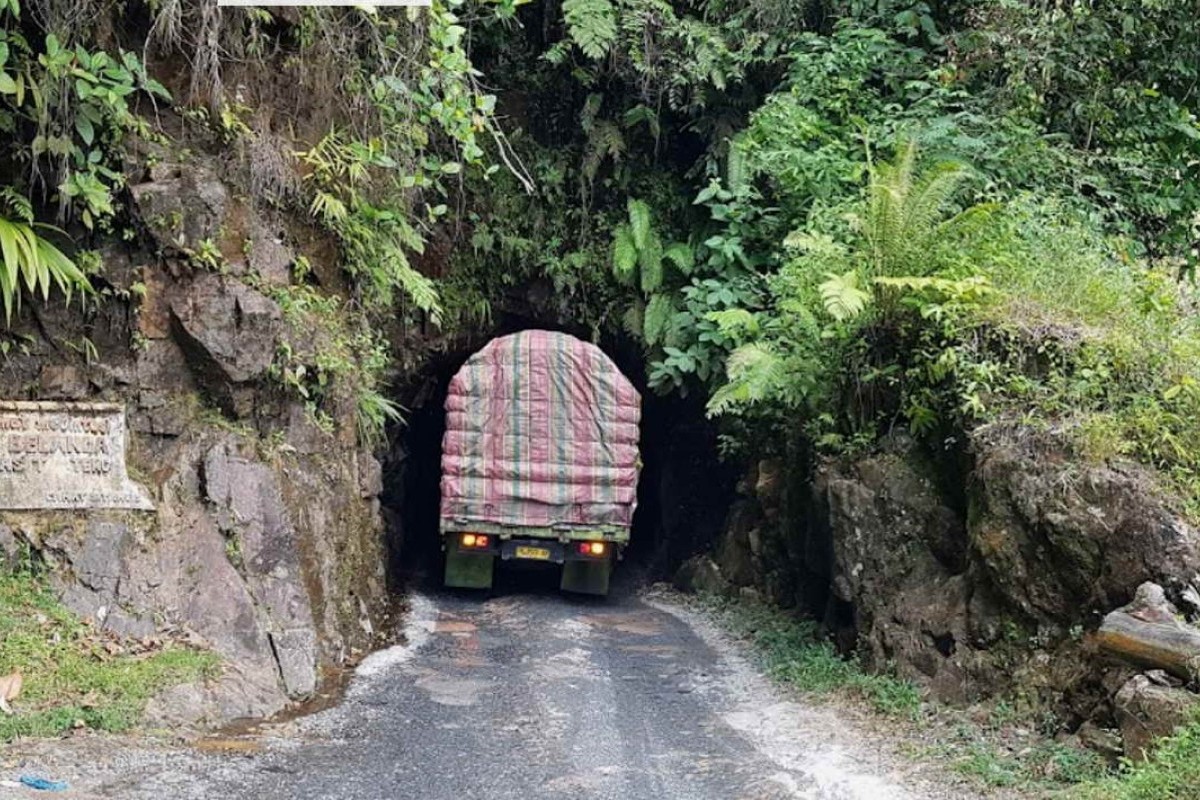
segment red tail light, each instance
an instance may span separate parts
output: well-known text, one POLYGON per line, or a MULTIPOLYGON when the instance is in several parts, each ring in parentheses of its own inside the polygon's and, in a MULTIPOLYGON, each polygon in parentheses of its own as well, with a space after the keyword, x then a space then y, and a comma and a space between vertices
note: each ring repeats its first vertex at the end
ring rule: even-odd
POLYGON ((607 548, 604 542, 579 542, 578 548, 580 555, 597 557, 605 554, 607 548))
POLYGON ((480 534, 468 534, 462 534, 461 541, 462 546, 466 548, 487 548, 489 543, 489 536, 480 534))

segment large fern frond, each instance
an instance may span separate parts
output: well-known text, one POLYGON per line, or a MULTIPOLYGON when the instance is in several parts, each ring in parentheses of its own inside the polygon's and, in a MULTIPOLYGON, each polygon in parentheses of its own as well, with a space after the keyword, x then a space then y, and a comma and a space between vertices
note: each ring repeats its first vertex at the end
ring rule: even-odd
POLYGON ((657 291, 663 283, 663 262, 664 252, 661 240, 656 231, 651 231, 646 240, 645 245, 639 248, 638 257, 642 291, 648 294, 657 291))
POLYGON ((564 18, 570 37, 586 56, 595 60, 603 58, 609 51, 616 40, 618 31, 616 10, 611 0, 564 0, 563 5, 564 18))
POLYGON ((639 250, 644 249, 651 234, 652 225, 650 208, 647 203, 641 200, 630 198, 627 203, 628 214, 634 243, 639 250))
POLYGON ((614 232, 612 248, 612 260, 614 276, 623 284, 632 285, 638 262, 638 253, 630 227, 626 225, 620 225, 614 232))
POLYGON ((659 344, 668 325, 676 310, 669 294, 662 293, 652 295, 645 309, 642 332, 646 342, 651 345, 659 344))
POLYGON ((843 274, 826 273, 827 280, 818 286, 825 309, 835 320, 844 321, 857 316, 864 310, 872 298, 870 293, 861 288, 857 271, 852 270, 843 274))
POLYGON ((930 251, 950 235, 964 232, 971 223, 981 222, 987 217, 986 206, 977 206, 947 220, 947 209, 967 178, 968 172, 961 164, 946 162, 936 164, 917 174, 917 146, 910 142, 900 147, 894 162, 872 164, 864 228, 869 250, 872 271, 877 275, 922 274, 930 251))
POLYGON ((786 383, 787 372, 785 359, 769 344, 757 342, 740 346, 730 354, 726 362, 727 382, 714 393, 707 405, 707 413, 711 416, 738 413, 743 407, 779 397, 786 383))

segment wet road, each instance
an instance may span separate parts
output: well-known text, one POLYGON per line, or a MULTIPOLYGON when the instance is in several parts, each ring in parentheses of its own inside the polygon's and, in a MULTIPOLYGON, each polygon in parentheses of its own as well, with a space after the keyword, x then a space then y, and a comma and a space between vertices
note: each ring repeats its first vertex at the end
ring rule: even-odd
POLYGON ((828 711, 815 711, 782 697, 743 660, 732 659, 700 618, 627 591, 607 600, 573 599, 554 592, 487 597, 436 592, 415 595, 407 629, 409 644, 372 655, 364 662, 343 703, 331 710, 265 729, 240 752, 195 752, 142 764, 93 788, 97 797, 346 800, 540 800, 662 800, 804 798, 883 800, 926 796, 901 790, 888 762, 828 711))

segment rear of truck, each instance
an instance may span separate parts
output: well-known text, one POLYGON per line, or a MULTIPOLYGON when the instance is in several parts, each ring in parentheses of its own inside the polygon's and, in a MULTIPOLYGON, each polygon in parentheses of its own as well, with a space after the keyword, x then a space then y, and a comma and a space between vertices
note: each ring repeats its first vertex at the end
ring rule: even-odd
POLYGON ((446 403, 446 433, 443 441, 440 526, 446 558, 445 582, 449 587, 490 588, 498 562, 523 561, 562 565, 562 590, 606 595, 612 570, 628 542, 636 502, 641 395, 599 348, 563 333, 526 331, 494 340, 469 359, 451 381, 446 403))

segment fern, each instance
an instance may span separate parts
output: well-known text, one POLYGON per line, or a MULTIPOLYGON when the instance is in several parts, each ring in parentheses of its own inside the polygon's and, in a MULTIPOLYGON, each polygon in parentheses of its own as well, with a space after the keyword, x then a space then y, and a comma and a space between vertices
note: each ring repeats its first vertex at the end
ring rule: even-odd
POLYGON ((691 246, 686 243, 681 242, 677 242, 668 246, 664 252, 664 257, 673 264, 684 275, 690 274, 695 265, 695 255, 691 246))
POLYGON ((757 317, 748 310, 740 308, 733 308, 719 311, 709 312, 706 317, 717 324, 718 328, 723 334, 737 336, 744 334, 755 335, 760 331, 761 326, 757 317))
POLYGON ((735 138, 729 145, 726 173, 728 189, 735 194, 745 189, 749 181, 750 171, 747 167, 745 153, 739 144, 739 140, 735 138))
POLYGON ((32 294, 41 294, 43 300, 48 300, 52 287, 57 286, 69 300, 75 290, 83 294, 90 293, 92 289, 87 277, 72 260, 50 242, 38 234, 34 224, 0 217, 0 303, 4 308, 6 324, 10 322, 12 311, 19 306, 21 285, 32 294))
POLYGON ((787 383, 787 370, 784 358, 769 344, 758 342, 744 345, 734 350, 727 359, 726 366, 728 381, 715 392, 707 404, 707 412, 709 416, 738 413, 742 407, 782 396, 787 383))
POLYGON ((625 311, 622 317, 622 322, 624 330, 632 337, 640 337, 644 335, 644 325, 645 305, 640 301, 636 301, 625 311))
POLYGON ((988 220, 996 206, 992 204, 975 205, 946 219, 946 210, 969 174, 961 164, 945 162, 934 165, 917 175, 917 146, 911 142, 901 146, 893 163, 872 164, 864 225, 872 271, 877 275, 919 275, 928 272, 931 252, 952 237, 972 234, 988 220))
POLYGON ((629 225, 620 225, 614 232, 612 251, 612 258, 614 275, 622 284, 632 285, 638 262, 638 253, 629 225))
POLYGON ((872 299, 871 294, 860 287, 858 273, 852 270, 841 275, 826 273, 827 280, 820 284, 819 289, 825 309, 836 321, 846 321, 861 314, 872 299))
POLYGON ((606 56, 616 41, 618 30, 616 10, 610 0, 564 0, 563 5, 564 18, 571 39, 589 59, 598 60, 606 56))
POLYGON ((646 247, 652 231, 650 208, 644 201, 630 198, 627 204, 629 220, 634 243, 639 251, 646 247))
POLYGON ((655 292, 660 288, 663 282, 663 246, 657 232, 651 231, 644 246, 639 248, 638 261, 640 272, 642 291, 648 294, 655 292))
POLYGON ((645 308, 642 333, 647 343, 651 345, 659 344, 668 325, 676 310, 669 295, 660 293, 652 295, 645 308))

